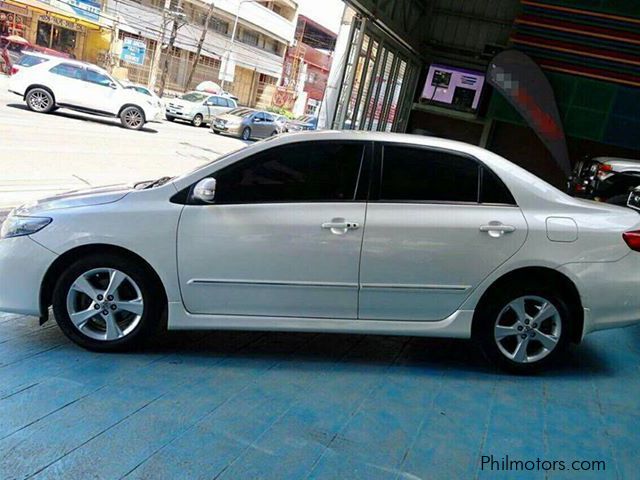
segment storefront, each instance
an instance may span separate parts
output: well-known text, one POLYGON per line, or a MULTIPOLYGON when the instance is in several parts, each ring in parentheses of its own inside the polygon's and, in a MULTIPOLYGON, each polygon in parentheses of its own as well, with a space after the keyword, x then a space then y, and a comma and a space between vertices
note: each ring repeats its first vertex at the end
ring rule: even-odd
POLYGON ((100 3, 96 0, 0 0, 0 35, 17 35, 36 45, 68 54, 75 58, 97 63, 106 63, 112 32, 110 20, 102 14, 100 3))

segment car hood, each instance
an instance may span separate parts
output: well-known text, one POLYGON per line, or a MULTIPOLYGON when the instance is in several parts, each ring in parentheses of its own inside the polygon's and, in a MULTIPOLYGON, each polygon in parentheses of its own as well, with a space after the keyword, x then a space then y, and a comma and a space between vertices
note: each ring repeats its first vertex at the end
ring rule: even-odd
POLYGON ((131 185, 112 185, 71 191, 38 200, 24 205, 15 209, 13 213, 16 215, 31 216, 35 216, 49 211, 70 208, 100 205, 117 202, 123 198, 134 189, 131 185))
POLYGON ((235 116, 237 115, 224 114, 220 114, 215 117, 216 119, 223 120, 228 122, 241 123, 243 119, 243 117, 235 116))

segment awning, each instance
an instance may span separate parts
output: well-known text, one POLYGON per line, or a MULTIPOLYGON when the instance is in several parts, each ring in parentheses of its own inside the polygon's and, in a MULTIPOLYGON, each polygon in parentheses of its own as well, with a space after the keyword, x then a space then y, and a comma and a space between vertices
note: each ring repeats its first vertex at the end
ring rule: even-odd
POLYGON ((99 21, 94 21, 77 16, 72 13, 44 2, 36 0, 2 0, 2 3, 13 5, 20 7, 26 7, 42 14, 46 14, 57 17, 84 27, 90 30, 98 30, 102 28, 112 28, 110 20, 102 15, 99 21), (107 23, 103 21, 107 19, 107 23))

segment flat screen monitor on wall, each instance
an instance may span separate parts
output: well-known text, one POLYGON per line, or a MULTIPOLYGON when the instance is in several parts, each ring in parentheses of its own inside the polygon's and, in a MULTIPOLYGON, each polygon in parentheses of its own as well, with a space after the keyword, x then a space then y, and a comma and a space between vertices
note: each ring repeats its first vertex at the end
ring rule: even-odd
POLYGON ((454 67, 434 64, 430 66, 424 88, 421 97, 421 101, 434 103, 449 107, 458 110, 473 112, 477 110, 482 92, 485 82, 485 75, 481 72, 454 67))

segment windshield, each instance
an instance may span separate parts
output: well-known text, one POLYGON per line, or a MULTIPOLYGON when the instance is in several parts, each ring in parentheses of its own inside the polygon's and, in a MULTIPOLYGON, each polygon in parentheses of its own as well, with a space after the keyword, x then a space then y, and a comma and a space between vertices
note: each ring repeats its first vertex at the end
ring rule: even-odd
POLYGON ((250 115, 254 113, 254 110, 243 108, 238 108, 228 112, 229 115, 237 116, 239 117, 246 118, 250 116, 250 115))
POLYGON ((191 92, 185 94, 178 98, 190 102, 199 102, 204 100, 209 96, 206 94, 204 94, 196 92, 191 92))

